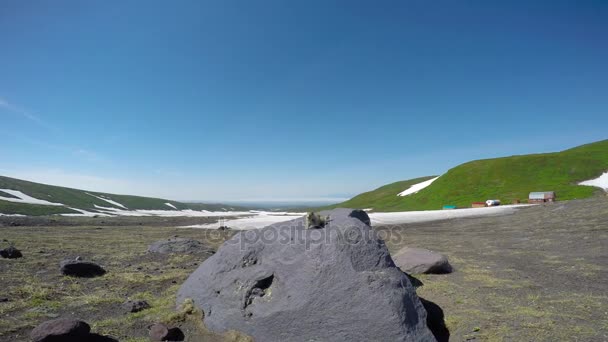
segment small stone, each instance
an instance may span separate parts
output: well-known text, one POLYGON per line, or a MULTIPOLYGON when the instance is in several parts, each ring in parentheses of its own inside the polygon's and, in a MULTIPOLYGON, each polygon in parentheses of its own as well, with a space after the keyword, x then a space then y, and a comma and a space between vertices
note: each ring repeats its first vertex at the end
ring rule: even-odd
POLYGON ((14 259, 23 257, 22 256, 22 252, 13 246, 11 246, 5 249, 1 250, 0 251, 0 256, 3 258, 14 259))
POLYGON ((90 326, 85 322, 73 319, 55 319, 44 322, 35 328, 30 334, 31 339, 35 342, 49 342, 54 341, 71 342, 82 341, 86 340, 86 336, 90 334, 90 326))
POLYGON ((180 329, 175 327, 170 329, 165 325, 161 323, 157 323, 149 327, 149 335, 151 341, 184 341, 185 337, 183 333, 180 329))
POLYGON ((167 341, 167 340, 169 336, 169 329, 164 324, 160 323, 156 323, 149 328, 149 336, 151 341, 167 341))
POLYGON ((95 263, 86 261, 69 260, 65 260, 60 264, 61 268, 61 272, 63 275, 79 277, 92 277, 101 276, 107 272, 99 265, 95 263))
POLYGON ((122 304, 122 308, 128 313, 134 313, 142 311, 146 309, 150 308, 150 306, 147 301, 143 300, 139 300, 135 301, 128 300, 122 304))
POLYGON ((452 266, 449 264, 448 259, 445 255, 422 248, 405 247, 400 250, 392 257, 395 264, 404 272, 411 274, 440 274, 451 273, 453 270, 452 266))
POLYGON ((83 259, 79 256, 78 256, 74 259, 77 261, 81 261, 83 259))

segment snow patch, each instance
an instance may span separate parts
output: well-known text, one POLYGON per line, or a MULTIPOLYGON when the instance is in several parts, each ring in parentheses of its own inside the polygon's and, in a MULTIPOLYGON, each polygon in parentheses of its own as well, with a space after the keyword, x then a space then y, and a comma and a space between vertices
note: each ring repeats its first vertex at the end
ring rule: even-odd
POLYGON ((172 204, 167 202, 165 203, 164 204, 176 210, 178 209, 172 204))
POLYGON ((514 213, 518 208, 528 206, 528 204, 521 204, 519 205, 507 205, 491 207, 475 208, 469 208, 453 210, 439 210, 419 211, 401 212, 379 213, 373 213, 369 214, 373 226, 384 225, 414 223, 459 218, 495 215, 514 213))
POLYGON ((579 185, 592 186, 601 188, 606 191, 608 191, 608 172, 605 172, 597 178, 585 181, 579 183, 579 185))
POLYGON ((60 214, 61 216, 82 217, 93 217, 97 216, 102 217, 109 217, 113 215, 111 215, 98 212, 92 212, 81 209, 74 208, 70 207, 67 208, 71 209, 80 213, 68 213, 60 214))
MULTIPOLYGON (((474 217, 507 214, 515 212, 519 207, 531 206, 527 204, 509 205, 495 207, 479 208, 470 208, 454 210, 441 210, 402 212, 380 213, 372 213, 368 214, 372 222, 372 226, 395 224, 401 224, 434 221, 457 218, 474 217)), ((262 228, 275 223, 288 221, 306 214, 305 213, 269 212, 251 212, 252 216, 227 220, 221 220, 215 223, 186 226, 181 228, 193 228, 216 229, 223 225, 233 229, 244 230, 262 228)))
POLYGON ((219 222, 208 224, 185 226, 181 228, 193 228, 216 229, 222 226, 226 226, 232 229, 244 230, 262 228, 275 223, 288 221, 305 215, 305 213, 272 212, 252 211, 249 215, 253 214, 253 216, 228 220, 220 220, 219 222))
POLYGON ((398 196, 407 196, 416 193, 432 184, 433 182, 439 178, 440 177, 436 177, 426 181, 412 185, 412 186, 404 191, 398 194, 398 196))
POLYGON ((128 208, 121 204, 112 200, 97 196, 93 195, 89 193, 85 193, 87 194, 94 197, 107 202, 114 205, 121 207, 125 209, 129 209, 128 208))
POLYGON ((0 213, 0 216, 11 217, 24 217, 27 215, 17 214, 6 214, 0 213))
POLYGON ((0 189, 2 191, 11 195, 18 197, 19 198, 13 198, 0 196, 0 200, 4 200, 6 201, 18 203, 37 204, 41 205, 60 206, 64 205, 60 203, 55 203, 47 201, 34 198, 19 191, 7 189, 0 189))
POLYGON ((177 217, 221 217, 236 216, 253 215, 253 213, 246 211, 220 212, 201 210, 202 211, 197 211, 189 209, 183 210, 124 210, 117 208, 94 205, 98 211, 115 216, 142 216, 177 217))

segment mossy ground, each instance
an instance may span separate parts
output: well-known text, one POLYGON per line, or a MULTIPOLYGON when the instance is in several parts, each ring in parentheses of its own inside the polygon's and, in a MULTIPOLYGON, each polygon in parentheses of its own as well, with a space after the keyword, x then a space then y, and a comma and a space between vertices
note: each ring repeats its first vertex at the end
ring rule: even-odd
POLYGON ((453 341, 475 340, 482 341, 608 341, 608 248, 608 197, 600 196, 588 199, 527 208, 511 215, 465 219, 379 228, 385 234, 390 232, 392 239, 386 242, 393 253, 405 245, 423 247, 446 254, 455 269, 455 273, 444 275, 415 275, 425 284, 416 290, 420 296, 441 306, 453 341))
POLYGON ((23 253, 24 258, 9 260, 0 258, 0 297, 6 297, 10 301, 0 304, 0 341, 27 341, 29 331, 42 321, 58 317, 74 317, 84 320, 90 324, 94 332, 111 336, 122 341, 148 341, 147 328, 151 323, 162 322, 182 328, 191 341, 202 339, 214 341, 237 340, 244 337, 235 334, 229 338, 209 333, 200 324, 201 318, 195 313, 186 313, 176 310, 175 296, 180 285, 188 276, 209 255, 157 255, 146 253, 147 246, 155 241, 175 236, 194 238, 216 248, 233 234, 229 232, 173 228, 141 227, 112 227, 9 227, 0 228, 0 244, 14 243, 23 253), (76 256, 102 264, 107 271, 106 275, 94 278, 76 278, 61 276, 58 263, 65 258, 72 258, 76 256), (136 313, 124 313, 120 305, 128 299, 142 299, 148 301, 152 308, 136 313))

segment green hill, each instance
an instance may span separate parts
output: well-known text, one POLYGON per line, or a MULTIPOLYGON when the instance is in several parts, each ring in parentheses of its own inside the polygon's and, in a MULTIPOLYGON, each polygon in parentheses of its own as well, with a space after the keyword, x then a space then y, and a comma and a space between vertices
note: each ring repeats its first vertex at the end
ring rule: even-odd
POLYGON ((338 204, 327 206, 321 209, 342 208, 356 208, 360 209, 398 206, 403 197, 397 195, 412 186, 437 176, 427 176, 408 180, 395 182, 378 188, 374 190, 360 194, 344 202, 338 204))
MULTIPOLYGON (((110 200, 122 205, 130 210, 175 210, 165 203, 169 203, 179 210, 185 209, 218 211, 224 208, 233 208, 237 210, 244 210, 244 208, 219 204, 185 203, 164 199, 125 195, 120 195, 88 191, 49 185, 0 176, 0 189, 16 190, 34 198, 51 202, 63 204, 63 206, 58 206, 18 203, 0 200, 0 213, 5 214, 40 215, 45 215, 67 213, 79 213, 69 208, 76 208, 94 212, 98 209, 95 205, 108 208, 125 209, 120 206, 102 199, 110 200)), ((0 197, 16 198, 15 196, 0 190, 0 197)))
POLYGON ((526 200, 530 191, 555 191, 558 200, 564 200, 589 197, 599 190, 598 188, 577 185, 578 182, 595 178, 608 170, 608 139, 560 152, 540 154, 524 155, 472 161, 452 168, 427 187, 415 194, 402 197, 396 196, 413 184, 419 183, 432 177, 424 177, 390 184, 359 195, 345 202, 330 207, 372 208, 376 211, 405 211, 441 209, 443 205, 449 204, 469 208, 472 202, 499 199, 505 203, 510 203, 516 199, 526 200))

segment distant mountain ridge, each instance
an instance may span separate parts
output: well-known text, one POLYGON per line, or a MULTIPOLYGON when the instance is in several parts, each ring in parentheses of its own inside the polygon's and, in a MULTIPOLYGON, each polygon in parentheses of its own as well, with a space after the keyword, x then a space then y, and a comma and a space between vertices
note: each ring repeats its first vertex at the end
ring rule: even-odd
MULTIPOLYGON (((304 211, 344 207, 385 211, 405 211, 441 209, 445 205, 454 205, 460 207, 470 207, 471 203, 499 198, 504 204, 527 199, 529 192, 538 191, 556 191, 558 201, 589 197, 600 190, 596 187, 578 185, 581 182, 597 178, 608 171, 608 139, 553 153, 532 154, 471 161, 452 168, 425 187, 420 187, 420 183, 430 180, 438 176, 427 176, 388 184, 374 190, 360 194, 344 202, 319 208, 289 208, 290 211, 304 211), (416 185, 416 191, 410 191, 404 196, 398 195, 416 185)), ((227 204, 187 203, 157 198, 102 193, 49 185, 0 176, 0 214, 42 215, 59 214, 82 214, 84 210, 89 214, 112 214, 119 211, 175 211, 193 210, 198 211, 245 211, 252 208, 227 204), (30 203, 24 203, 22 196, 31 197, 30 203)))
POLYGON ((132 211, 139 210, 161 210, 166 211, 177 210, 216 211, 239 210, 248 210, 241 206, 201 203, 186 203, 158 198, 104 193, 43 184, 12 178, 0 176, 0 214, 40 215, 61 214, 78 214, 83 212, 73 209, 78 209, 93 213, 106 214, 113 211, 126 210, 132 211), (20 193, 32 197, 31 203, 19 202, 20 193), (37 200, 54 204, 38 204, 37 200))
POLYGON ((430 176, 392 183, 371 191, 360 194, 347 201, 322 208, 348 207, 378 211, 407 211, 440 209, 445 205, 455 205, 459 207, 470 207, 471 203, 491 199, 500 199, 504 203, 511 203, 516 200, 526 200, 530 191, 555 191, 559 200, 565 200, 590 197, 600 189, 594 187, 578 185, 580 182, 596 178, 608 170, 608 139, 569 149, 561 152, 523 155, 472 161, 457 166, 447 171, 431 184, 415 193, 404 196, 397 196, 411 186, 431 179, 436 176, 430 176))

